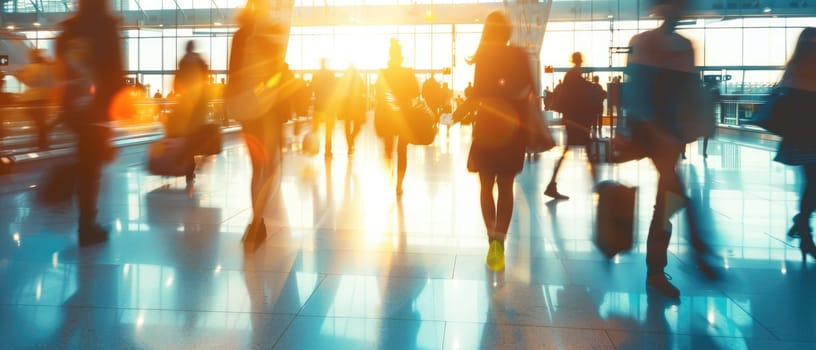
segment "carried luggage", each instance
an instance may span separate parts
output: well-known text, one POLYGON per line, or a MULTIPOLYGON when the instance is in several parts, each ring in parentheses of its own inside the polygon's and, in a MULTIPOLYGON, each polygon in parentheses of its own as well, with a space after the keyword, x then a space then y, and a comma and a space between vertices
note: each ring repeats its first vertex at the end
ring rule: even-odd
POLYGON ((55 205, 64 203, 70 200, 73 196, 75 192, 77 176, 78 176, 78 165, 73 162, 68 162, 57 164, 44 173, 40 181, 37 199, 41 203, 49 205, 55 205))
POLYGON ((436 117, 429 107, 424 101, 416 100, 404 116, 407 126, 408 135, 405 135, 409 143, 415 145, 428 145, 432 144, 436 137, 438 130, 438 126, 436 117))
POLYGON ((608 180, 599 183, 596 187, 598 195, 598 202, 594 243, 607 258, 611 258, 617 254, 632 249, 634 238, 635 204, 637 188, 623 185, 615 181, 608 180))
POLYGON ((216 124, 203 124, 197 131, 193 138, 195 141, 197 146, 193 155, 204 155, 202 156, 216 155, 221 153, 223 148, 222 143, 222 131, 220 126, 216 124))
POLYGON ((154 175, 167 176, 186 176, 195 166, 193 157, 188 155, 184 154, 187 150, 185 148, 186 138, 178 137, 180 138, 164 138, 151 143, 148 149, 148 156, 147 167, 149 172, 154 175))

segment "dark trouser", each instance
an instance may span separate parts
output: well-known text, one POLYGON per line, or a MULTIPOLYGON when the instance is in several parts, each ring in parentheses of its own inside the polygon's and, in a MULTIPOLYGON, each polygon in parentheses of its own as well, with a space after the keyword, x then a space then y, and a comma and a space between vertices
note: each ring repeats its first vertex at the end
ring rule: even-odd
POLYGON ((86 128, 79 133, 78 144, 78 159, 77 188, 79 211, 79 226, 80 232, 85 228, 93 226, 96 222, 101 173, 102 167, 104 163, 100 156, 100 136, 92 128, 86 128))
MULTIPOLYGON (((654 130, 647 128, 645 123, 632 123, 633 140, 641 147, 647 149, 647 157, 651 159, 658 173, 658 180, 654 211, 647 238, 647 250, 646 259, 648 275, 662 274, 667 262, 667 251, 671 236, 670 213, 666 212, 668 195, 681 197, 686 204, 689 202, 686 193, 686 189, 680 178, 676 168, 679 157, 683 150, 685 145, 678 141, 669 142, 660 135, 655 135, 654 130)), ((699 236, 695 210, 687 208, 686 213, 689 223, 692 240, 694 245, 702 245, 699 236)))
POLYGON ((816 208, 816 164, 804 164, 802 167, 802 173, 804 178, 804 182, 800 198, 799 213, 796 217, 794 225, 802 229, 798 232, 810 232, 810 219, 812 214, 816 208))

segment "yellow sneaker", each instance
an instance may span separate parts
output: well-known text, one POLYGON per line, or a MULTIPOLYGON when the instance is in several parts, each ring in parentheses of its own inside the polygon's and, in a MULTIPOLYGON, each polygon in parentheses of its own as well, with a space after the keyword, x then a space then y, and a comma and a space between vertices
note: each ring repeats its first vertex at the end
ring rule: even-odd
POLYGON ((495 271, 499 271, 505 269, 505 260, 503 243, 497 240, 491 241, 486 259, 486 264, 491 270, 495 271))

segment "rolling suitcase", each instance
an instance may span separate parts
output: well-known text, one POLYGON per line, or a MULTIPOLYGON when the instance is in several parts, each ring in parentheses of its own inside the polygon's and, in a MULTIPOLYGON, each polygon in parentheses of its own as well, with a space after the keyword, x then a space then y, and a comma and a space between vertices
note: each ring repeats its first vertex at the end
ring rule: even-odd
POLYGON ((220 154, 222 151, 222 134, 221 127, 216 124, 204 124, 197 130, 193 139, 195 140, 198 146, 195 152, 195 155, 200 155, 207 156, 220 154))
POLYGON ((192 157, 184 155, 186 138, 181 137, 176 138, 164 138, 151 143, 148 149, 148 156, 147 167, 149 172, 154 175, 167 176, 184 176, 188 174, 191 168, 196 167, 192 157))
POLYGON ((603 181, 596 186, 598 201, 594 243, 607 258, 611 258, 617 254, 631 249, 634 241, 634 225, 635 217, 636 187, 629 187, 614 181, 603 181))

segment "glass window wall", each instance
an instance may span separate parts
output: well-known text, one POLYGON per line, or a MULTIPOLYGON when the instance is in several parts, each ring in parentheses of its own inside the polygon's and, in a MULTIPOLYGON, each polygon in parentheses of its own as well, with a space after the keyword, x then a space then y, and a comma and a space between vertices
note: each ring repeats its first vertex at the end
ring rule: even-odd
MULTIPOLYGON (((464 61, 475 52, 482 29, 481 24, 369 25, 296 27, 291 30, 287 60, 293 70, 306 74, 319 68, 320 58, 327 57, 330 69, 341 71, 351 64, 364 71, 373 72, 384 67, 387 61, 389 38, 398 38, 403 46, 404 65, 414 68, 424 76, 451 67, 451 75, 438 76, 460 93, 472 78, 473 68, 464 61)), ((696 63, 732 77, 723 86, 729 91, 762 91, 755 86, 769 86, 777 80, 780 70, 793 50, 796 39, 804 26, 816 26, 816 18, 768 18, 723 19, 705 19, 684 21, 678 31, 691 40, 696 50, 696 63), (752 84, 750 89, 739 88, 743 84, 752 84)), ((170 92, 173 74, 186 42, 192 40, 213 71, 213 78, 220 81, 227 69, 231 33, 235 29, 212 26, 203 28, 166 28, 158 27, 122 31, 127 68, 133 77, 164 92, 170 92)), ((619 74, 626 61, 626 54, 611 52, 610 47, 625 47, 633 35, 659 25, 657 20, 624 20, 610 17, 609 21, 577 21, 548 23, 540 55, 540 66, 555 66, 556 74, 541 74, 542 86, 553 85, 571 65, 570 54, 576 50, 584 53, 585 67, 604 77, 619 74)), ((243 6, 246 0, 182 1, 164 0, 118 1, 119 8, 143 9, 214 8, 233 8, 243 6)), ((42 48, 52 54, 54 32, 29 31, 24 33, 35 47, 42 48)), ((303 6, 376 5, 369 0, 300 0, 296 3, 303 6)), ((433 3, 462 3, 454 0, 433 3)))

